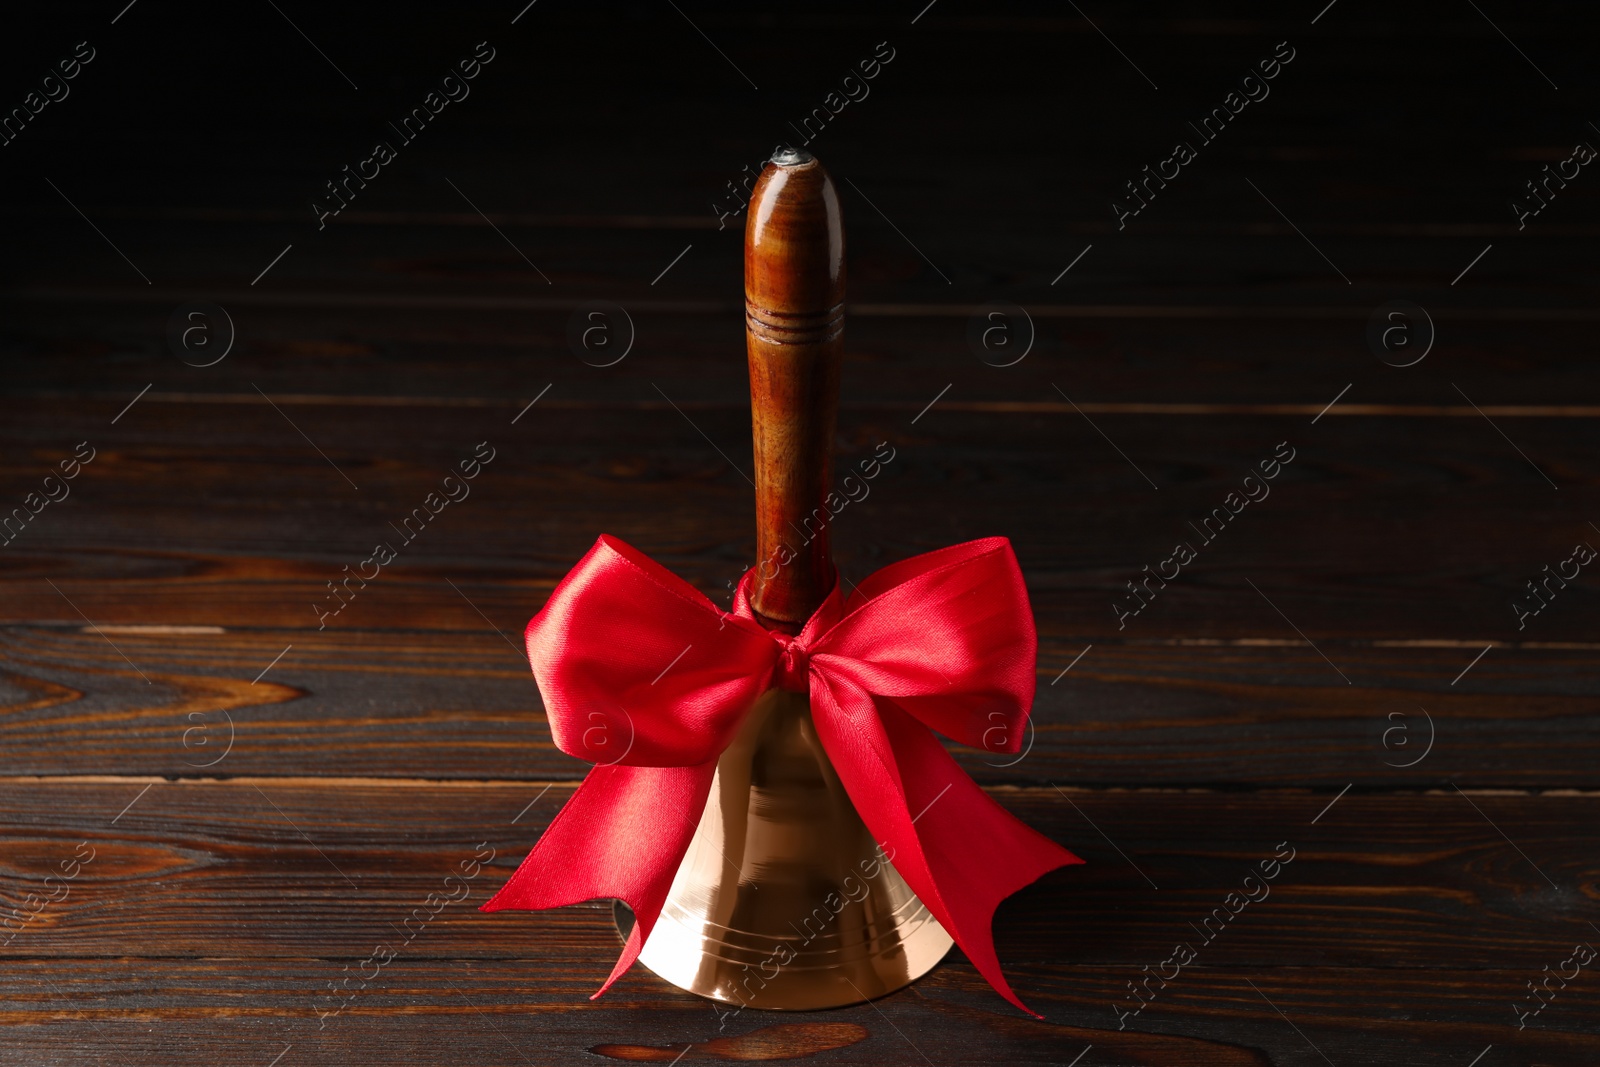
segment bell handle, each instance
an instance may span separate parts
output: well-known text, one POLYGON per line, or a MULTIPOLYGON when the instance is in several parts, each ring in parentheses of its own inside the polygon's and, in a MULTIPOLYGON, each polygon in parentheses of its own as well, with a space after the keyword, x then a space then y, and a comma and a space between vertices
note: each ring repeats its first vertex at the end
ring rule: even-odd
POLYGON ((842 218, 836 188, 822 165, 804 150, 780 149, 764 169, 749 202, 745 241, 746 338, 752 403, 757 521, 757 559, 750 604, 764 626, 789 633, 796 633, 830 591, 836 580, 830 549, 830 514, 826 501, 832 487, 832 455, 838 407, 843 328, 844 256, 842 218))

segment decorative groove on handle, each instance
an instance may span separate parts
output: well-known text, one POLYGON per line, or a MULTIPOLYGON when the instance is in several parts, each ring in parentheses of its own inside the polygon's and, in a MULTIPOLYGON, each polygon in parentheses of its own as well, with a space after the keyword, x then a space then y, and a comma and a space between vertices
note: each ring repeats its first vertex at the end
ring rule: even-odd
POLYGON ((746 300, 746 323, 750 336, 774 344, 808 344, 832 341, 842 335, 844 323, 844 306, 842 302, 825 311, 805 314, 786 313, 764 308, 746 300))

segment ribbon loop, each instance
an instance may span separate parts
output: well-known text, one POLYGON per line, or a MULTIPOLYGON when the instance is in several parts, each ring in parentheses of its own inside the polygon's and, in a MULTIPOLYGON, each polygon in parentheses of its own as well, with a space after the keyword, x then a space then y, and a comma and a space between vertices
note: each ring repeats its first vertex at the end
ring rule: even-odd
POLYGON ((544 609, 529 622, 524 639, 556 745, 567 754, 605 766, 689 766, 715 760, 731 740, 741 718, 762 690, 779 650, 772 638, 754 620, 721 613, 703 594, 630 545, 604 535, 554 590, 544 609))
POLYGON ((989 537, 894 563, 868 578, 846 599, 836 587, 796 637, 769 632, 757 622, 748 600, 753 571, 742 579, 729 614, 633 547, 604 535, 555 590, 526 630, 528 654, 558 748, 598 764, 511 878, 482 910, 547 908, 603 896, 621 897, 634 909, 637 925, 601 994, 633 963, 656 920, 703 809, 719 757, 761 692, 770 687, 808 692, 819 736, 865 824, 891 848, 895 867, 999 994, 1026 1011, 1000 971, 990 928, 998 902, 1055 868, 1083 861, 1014 819, 966 776, 931 732, 998 753, 1018 751, 1034 694, 1037 639, 1023 579, 1008 540, 989 537))

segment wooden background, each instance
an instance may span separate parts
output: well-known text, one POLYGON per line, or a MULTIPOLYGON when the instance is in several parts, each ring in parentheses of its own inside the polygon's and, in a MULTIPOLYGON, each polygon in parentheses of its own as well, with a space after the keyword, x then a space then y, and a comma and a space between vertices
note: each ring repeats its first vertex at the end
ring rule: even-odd
POLYGON ((86 38, 97 58, 0 153, 4 225, 0 507, 17 507, 83 441, 96 458, 0 552, 0 900, 23 916, 0 934, 0 1063, 511 1065, 758 1060, 823 1064, 1584 1065, 1600 1060, 1600 963, 1581 968, 1535 1016, 1529 986, 1600 937, 1596 572, 1589 568, 1519 630, 1513 600, 1582 541, 1597 545, 1596 176, 1587 167, 1520 231, 1509 201, 1580 140, 1600 146, 1588 13, 1578 4, 980 6, 960 3, 753 9, 740 5, 511 3, 320 10, 300 2, 216 8, 115 0, 11 16, 0 91, 8 109, 86 38), (907 991, 849 1010, 731 1020, 639 968, 591 1003, 617 949, 606 905, 484 916, 475 911, 535 842, 585 769, 553 749, 517 636, 600 531, 626 538, 722 601, 753 553, 748 406, 740 311, 740 225, 719 230, 711 202, 884 40, 895 57, 811 146, 842 186, 849 238, 850 306, 838 456, 850 464, 890 441, 897 457, 836 526, 837 558, 852 580, 905 555, 988 534, 1014 540, 1041 634, 1035 741, 1019 763, 963 751, 962 763, 1010 809, 1088 860, 1013 897, 995 920, 1002 960, 1039 1022, 1004 1005, 958 953, 907 991), (495 60, 323 230, 309 202, 482 39, 495 60), (1109 202, 1282 40, 1296 58, 1122 231, 1109 202), (1119 630, 1112 603, 1285 440, 1297 458, 1144 612, 1119 630), (312 606, 483 440, 497 458, 323 630, 312 606), (628 358, 603 369, 578 360, 565 339, 575 305, 592 299, 624 306, 636 332, 628 358), (1365 342, 1369 315, 1402 298, 1427 308, 1438 339, 1420 364, 1390 367, 1365 342), (967 346, 968 321, 991 302, 1026 307, 1037 339, 1016 366, 990 367, 967 346), (193 302, 226 308, 237 338, 221 363, 194 368, 168 342, 169 317, 193 302), (1283 841, 1296 858, 1210 945, 1193 929, 1283 841), (408 939, 399 926, 481 842, 495 853, 469 894, 408 939), (1181 941, 1199 954, 1124 1030, 1116 1010, 1181 941))

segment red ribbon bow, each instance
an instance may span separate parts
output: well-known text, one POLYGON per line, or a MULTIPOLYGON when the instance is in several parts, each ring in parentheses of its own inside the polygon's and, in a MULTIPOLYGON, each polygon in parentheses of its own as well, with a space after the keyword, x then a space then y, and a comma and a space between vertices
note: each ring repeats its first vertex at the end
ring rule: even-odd
POLYGON ((965 774, 933 734, 933 729, 968 747, 1017 752, 1034 694, 1037 638, 1020 569, 1006 538, 976 540, 907 559, 874 573, 846 599, 836 587, 796 637, 770 632, 754 620, 744 576, 729 614, 653 560, 616 538, 603 535, 529 623, 525 643, 556 745, 565 753, 597 763, 509 881, 481 910, 550 908, 608 896, 629 903, 637 922, 598 997, 632 965, 654 925, 704 809, 718 758, 758 696, 772 687, 808 692, 818 736, 866 826, 888 850, 899 873, 994 989, 1026 1012, 1002 974, 991 935, 993 913, 1002 900, 1053 869, 1083 861, 1012 817, 965 774), (989 743, 998 728, 1005 743, 989 743))

